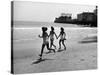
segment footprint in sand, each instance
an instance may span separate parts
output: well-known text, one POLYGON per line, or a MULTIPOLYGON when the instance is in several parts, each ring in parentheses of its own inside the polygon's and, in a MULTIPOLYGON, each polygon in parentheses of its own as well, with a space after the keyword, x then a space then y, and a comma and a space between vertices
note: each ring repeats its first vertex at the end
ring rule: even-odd
POLYGON ((92 55, 92 57, 97 57, 94 55, 92 55))
POLYGON ((85 61, 85 59, 80 59, 80 61, 85 61))

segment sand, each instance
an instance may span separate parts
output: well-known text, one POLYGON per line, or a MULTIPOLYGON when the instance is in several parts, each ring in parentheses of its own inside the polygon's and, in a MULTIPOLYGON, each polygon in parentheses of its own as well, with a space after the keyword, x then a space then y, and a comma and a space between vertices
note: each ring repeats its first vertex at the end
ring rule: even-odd
MULTIPOLYGON (((14 73, 18 74, 31 73, 49 72, 64 71, 82 70, 95 69, 97 68, 97 39, 92 37, 97 37, 97 29, 95 28, 93 29, 65 29, 65 31, 67 34, 67 40, 65 41, 67 49, 66 50, 66 51, 57 52, 54 54, 55 53, 46 54, 45 52, 49 51, 45 48, 44 52, 43 57, 44 60, 40 62, 37 62, 39 57, 40 51, 41 49, 42 39, 38 38, 37 35, 41 33, 40 32, 39 30, 36 34, 32 35, 30 34, 36 33, 32 31, 34 30, 29 29, 21 31, 26 32, 25 35, 30 35, 30 36, 25 37, 20 34, 24 34, 22 32, 20 33, 18 32, 22 30, 16 31, 16 35, 20 35, 21 36, 16 36, 15 39, 22 38, 24 38, 19 40, 14 41, 14 73), (33 35, 35 38, 36 39, 32 39, 33 35), (83 41, 89 41, 87 42, 81 42, 83 41), (31 39, 28 39, 29 38, 31 39)), ((60 40, 55 40, 55 44, 57 47, 58 49, 58 41, 60 40)), ((59 34, 59 31, 56 31, 57 35, 59 34)))

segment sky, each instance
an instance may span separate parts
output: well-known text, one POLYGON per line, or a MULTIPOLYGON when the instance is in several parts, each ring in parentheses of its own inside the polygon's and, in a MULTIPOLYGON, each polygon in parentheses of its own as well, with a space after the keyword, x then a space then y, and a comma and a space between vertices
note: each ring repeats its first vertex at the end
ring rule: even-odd
POLYGON ((25 1, 15 1, 14 4, 14 21, 32 21, 47 22, 53 22, 55 18, 55 17, 59 17, 61 14, 62 13, 70 13, 72 14, 72 18, 77 18, 77 14, 84 12, 94 12, 92 11, 96 8, 95 7, 94 5, 81 5, 77 4, 79 5, 73 4, 67 4, 53 3, 47 3, 39 2, 25 1))

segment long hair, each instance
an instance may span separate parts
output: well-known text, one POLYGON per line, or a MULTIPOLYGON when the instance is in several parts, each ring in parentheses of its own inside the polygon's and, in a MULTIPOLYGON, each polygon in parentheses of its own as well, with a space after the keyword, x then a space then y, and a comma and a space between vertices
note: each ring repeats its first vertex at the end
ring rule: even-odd
POLYGON ((46 30, 47 32, 47 27, 42 27, 42 31, 43 31, 42 35, 45 36, 46 33, 47 35, 46 30))

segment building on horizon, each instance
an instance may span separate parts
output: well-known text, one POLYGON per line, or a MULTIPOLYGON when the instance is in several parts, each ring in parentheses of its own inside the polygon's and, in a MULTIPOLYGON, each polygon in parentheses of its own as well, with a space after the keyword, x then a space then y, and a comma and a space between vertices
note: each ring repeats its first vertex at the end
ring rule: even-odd
POLYGON ((57 19, 56 17, 54 22, 57 23, 65 23, 73 21, 72 20, 72 14, 70 13, 61 13, 61 17, 60 15, 57 19))
POLYGON ((88 25, 97 27, 97 5, 96 8, 93 12, 83 12, 79 14, 77 14, 77 20, 78 22, 77 23, 85 25, 88 25))
POLYGON ((95 9, 93 12, 84 12, 77 14, 77 18, 76 19, 72 19, 72 14, 70 13, 61 13, 61 17, 60 15, 57 19, 56 17, 54 21, 56 23, 68 23, 80 25, 84 26, 97 27, 97 9, 98 11, 97 7, 97 5, 95 9))

